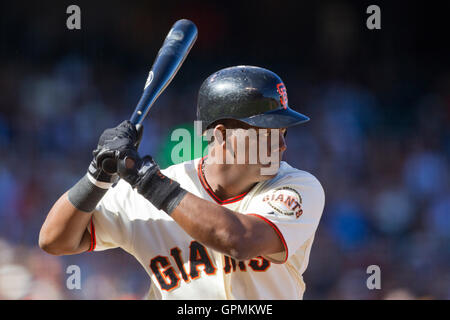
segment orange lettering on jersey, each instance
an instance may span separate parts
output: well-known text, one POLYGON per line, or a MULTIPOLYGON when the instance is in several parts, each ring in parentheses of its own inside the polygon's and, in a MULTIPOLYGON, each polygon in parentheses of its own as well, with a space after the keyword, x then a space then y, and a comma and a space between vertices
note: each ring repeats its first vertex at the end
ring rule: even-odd
POLYGON ((176 274, 172 266, 171 266, 167 257, 158 255, 160 256, 155 257, 151 260, 150 267, 155 275, 158 282, 162 290, 170 291, 178 287, 180 283, 180 279, 176 274), (161 272, 160 268, 167 268, 161 272))
POLYGON ((260 256, 256 258, 250 260, 249 265, 254 271, 259 272, 263 272, 267 270, 270 266, 271 265, 270 261, 267 260, 260 256))
POLYGON ((246 266, 246 262, 253 271, 259 272, 263 272, 267 270, 270 266, 271 265, 270 261, 267 260, 260 256, 256 258, 252 259, 248 261, 240 261, 236 264, 236 260, 228 256, 224 256, 224 272, 228 275, 231 271, 236 272, 238 265, 240 271, 247 271, 246 266))
POLYGON ((284 84, 285 83, 281 83, 277 84, 277 90, 280 96, 280 102, 284 109, 287 109, 288 101, 287 93, 286 88, 284 84))
MULTIPOLYGON (((234 273, 236 270, 236 260, 228 256, 224 256, 224 272, 227 274, 231 272, 231 268, 232 268, 234 273)), ((244 262, 243 261, 239 261, 238 264, 240 270, 242 271, 246 271, 246 266, 244 262)))
POLYGON ((296 213, 296 218, 298 218, 303 214, 303 210, 301 208, 301 204, 297 202, 295 202, 295 206, 291 209, 296 213))
POLYGON ((183 260, 181 256, 181 250, 177 247, 175 247, 170 250, 170 251, 171 256, 173 257, 184 281, 186 282, 190 282, 189 275, 187 274, 185 269, 184 266, 183 260))
POLYGON ((293 203, 297 201, 293 198, 294 197, 288 196, 287 197, 284 202, 285 202, 285 203, 288 207, 292 208, 293 203))
POLYGON ((294 216, 298 218, 303 214, 302 205, 302 199, 299 193, 295 189, 288 187, 281 187, 274 190, 269 194, 265 195, 262 200, 263 202, 267 202, 270 207, 274 209, 276 213, 279 213, 288 216, 294 216))
POLYGON ((189 275, 186 271, 182 257, 182 251, 177 247, 175 247, 170 250, 170 254, 173 258, 180 273, 177 273, 169 261, 168 257, 159 255, 151 259, 150 268, 153 272, 162 290, 170 291, 179 287, 181 282, 179 275, 180 274, 185 283, 189 283, 191 279, 196 279, 200 277, 202 271, 199 267, 203 266, 203 271, 208 275, 214 275, 216 271, 216 268, 212 262, 205 247, 196 241, 192 241, 189 247, 190 249, 189 258, 190 270, 189 275))
POLYGON ((190 265, 190 275, 191 279, 195 279, 199 277, 201 271, 198 270, 198 267, 204 265, 203 271, 208 275, 212 275, 216 273, 216 269, 211 261, 211 260, 205 247, 196 241, 192 241, 189 247, 190 249, 190 259, 189 257, 190 265))

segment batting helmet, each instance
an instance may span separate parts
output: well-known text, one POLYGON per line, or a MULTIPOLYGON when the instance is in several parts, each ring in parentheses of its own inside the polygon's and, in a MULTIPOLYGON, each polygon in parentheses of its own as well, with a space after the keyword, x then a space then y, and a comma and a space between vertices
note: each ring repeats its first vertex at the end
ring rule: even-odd
POLYGON ((242 121, 253 126, 265 128, 284 128, 299 124, 308 121, 308 117, 289 108, 286 87, 278 75, 264 68, 252 66, 237 66, 223 69, 216 72, 210 76, 204 81, 199 90, 197 108, 197 119, 202 121, 202 130, 204 130, 210 125, 218 120, 229 119, 234 119, 242 121))

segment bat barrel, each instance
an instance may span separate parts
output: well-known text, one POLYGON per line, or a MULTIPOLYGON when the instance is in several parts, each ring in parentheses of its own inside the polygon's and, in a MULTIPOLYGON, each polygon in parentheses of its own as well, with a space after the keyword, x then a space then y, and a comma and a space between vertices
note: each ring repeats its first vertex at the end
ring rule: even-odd
MULTIPOLYGON (((145 85, 143 94, 137 105, 133 114, 130 120, 137 128, 142 122, 155 101, 168 85, 171 81, 187 56, 197 37, 197 28, 194 23, 185 19, 177 21, 170 30, 153 64, 145 85)), ((112 174, 115 173, 118 166, 125 166, 122 162, 117 163, 115 159, 104 159, 101 164, 104 171, 112 174)))
POLYGON ((170 30, 154 62, 145 85, 143 94, 130 120, 134 124, 141 124, 153 104, 162 92, 168 85, 171 81, 187 56, 195 41, 198 33, 197 28, 194 23, 187 19, 183 19, 177 21, 170 30))

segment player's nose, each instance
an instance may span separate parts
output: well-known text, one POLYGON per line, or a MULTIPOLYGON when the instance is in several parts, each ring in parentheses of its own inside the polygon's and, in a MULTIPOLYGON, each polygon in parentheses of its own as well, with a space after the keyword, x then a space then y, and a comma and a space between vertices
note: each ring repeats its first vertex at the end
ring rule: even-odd
POLYGON ((278 150, 275 151, 283 152, 286 151, 287 147, 285 136, 285 130, 280 129, 279 131, 279 135, 278 150))
POLYGON ((279 129, 277 129, 279 133, 279 135, 278 144, 273 146, 272 150, 274 151, 272 152, 282 152, 286 151, 287 147, 285 136, 285 130, 279 129))
POLYGON ((286 151, 287 147, 286 139, 285 136, 285 132, 284 130, 280 130, 280 151, 282 152, 286 151))

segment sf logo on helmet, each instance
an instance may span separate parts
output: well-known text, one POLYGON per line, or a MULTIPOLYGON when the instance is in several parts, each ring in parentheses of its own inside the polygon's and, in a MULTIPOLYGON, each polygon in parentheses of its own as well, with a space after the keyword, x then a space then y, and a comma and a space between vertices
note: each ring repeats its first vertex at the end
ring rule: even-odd
POLYGON ((278 84, 277 85, 277 90, 280 96, 280 101, 285 110, 286 109, 287 109, 288 100, 287 96, 287 92, 284 83, 280 83, 278 84))

